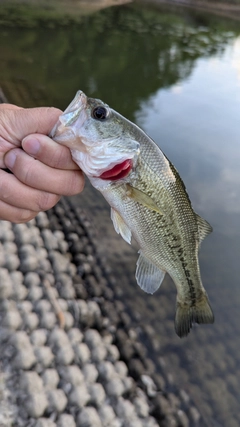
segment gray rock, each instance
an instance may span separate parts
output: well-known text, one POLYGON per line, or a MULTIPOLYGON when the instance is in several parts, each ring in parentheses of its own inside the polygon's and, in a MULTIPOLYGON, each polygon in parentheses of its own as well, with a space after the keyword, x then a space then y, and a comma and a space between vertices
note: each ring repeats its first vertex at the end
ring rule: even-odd
POLYGON ((49 221, 46 213, 44 212, 39 212, 36 218, 36 222, 39 227, 41 228, 45 228, 49 227, 49 221))
POLYGON ((15 309, 12 310, 7 312, 4 317, 2 321, 2 325, 9 328, 13 330, 17 330, 21 325, 22 323, 22 319, 18 310, 17 309, 13 310, 15 309))
POLYGON ((42 377, 43 383, 46 389, 46 390, 50 390, 55 389, 58 385, 60 379, 58 373, 56 369, 52 369, 48 368, 50 369, 46 369, 42 375, 42 377))
POLYGON ((91 358, 90 350, 89 350, 88 346, 84 343, 79 343, 74 346, 75 359, 77 363, 84 364, 90 360, 91 358))
POLYGON ((97 302, 93 301, 88 301, 88 310, 90 314, 94 319, 96 321, 101 315, 101 311, 99 305, 98 306, 97 302))
POLYGON ((15 236, 12 230, 12 228, 11 223, 1 221, 0 228, 0 241, 4 242, 7 241, 13 241, 15 240, 15 236))
POLYGON ((156 384, 154 382, 152 378, 148 375, 141 375, 141 380, 144 385, 145 385, 147 394, 149 397, 153 397, 156 396, 157 392, 156 384))
POLYGON ((93 361, 97 363, 105 359, 107 354, 107 351, 105 346, 101 343, 96 347, 92 349, 91 353, 91 357, 93 361))
POLYGON ((102 427, 101 421, 97 412, 95 408, 91 407, 87 407, 83 409, 82 410, 79 415, 77 420, 78 422, 78 426, 81 427, 102 427))
POLYGON ((86 382, 87 383, 89 384, 94 383, 96 382, 98 375, 98 371, 95 366, 94 364, 90 363, 86 363, 83 367, 82 371, 86 382))
POLYGON ((113 378, 108 381, 105 388, 106 388, 107 394, 111 396, 112 397, 118 397, 122 395, 124 393, 125 389, 124 385, 121 379, 117 377, 115 378, 113 378))
POLYGON ((18 305, 20 311, 25 314, 26 313, 30 313, 33 309, 33 305, 30 301, 24 300, 25 301, 21 301, 18 305))
POLYGON ((29 416, 32 417, 37 418, 42 416, 46 409, 48 405, 48 402, 46 396, 44 392, 40 392, 42 393, 37 393, 31 394, 27 400, 25 402, 25 408, 27 411, 29 416))
POLYGON ((38 419, 34 427, 57 427, 56 423, 49 418, 44 418, 42 417, 38 419))
POLYGON ((159 427, 159 424, 154 417, 151 416, 143 420, 142 425, 142 427, 159 427))
POLYGON ((85 384, 81 384, 80 386, 74 387, 71 393, 70 392, 69 400, 73 405, 80 409, 84 407, 90 400, 90 395, 85 384))
POLYGON ((25 313, 23 316, 24 326, 31 331, 35 329, 36 329, 37 325, 38 327, 39 322, 39 318, 36 313, 25 313))
POLYGON ((59 418, 57 423, 57 427, 76 427, 76 424, 72 415, 68 414, 61 414, 59 418))
POLYGON ((34 371, 30 371, 28 372, 24 372, 21 374, 20 383, 20 388, 24 390, 30 395, 30 394, 39 393, 43 392, 43 382, 41 377, 34 371))
POLYGON ((88 387, 89 392, 91 397, 91 401, 93 405, 99 407, 102 405, 106 398, 106 395, 103 387, 100 383, 96 383, 94 384, 90 384, 88 387))
POLYGON ((13 291, 12 281, 11 280, 8 270, 5 268, 0 268, 0 299, 3 299, 8 298, 12 295, 13 291))
POLYGON ((98 371, 100 376, 103 381, 109 381, 115 377, 117 376, 117 374, 113 364, 109 361, 103 361, 97 365, 98 371))
POLYGON ((65 325, 64 326, 66 330, 67 330, 71 329, 74 324, 74 319, 71 313, 67 311, 65 313, 64 311, 64 315, 65 325))
POLYGON ((74 357, 74 353, 72 347, 69 345, 65 345, 65 346, 57 350, 56 355, 55 353, 56 359, 56 361, 60 364, 67 365, 71 363, 73 361, 74 357))
POLYGON ((58 249, 58 240, 51 231, 52 230, 47 229, 43 229, 45 230, 42 230, 42 236, 44 241, 45 247, 48 249, 46 250, 51 250, 58 249))
POLYGON ((55 347, 55 348, 59 349, 62 347, 71 345, 67 334, 64 330, 59 327, 55 327, 51 333, 49 337, 49 343, 51 347, 55 347))
POLYGON ((19 258, 17 254, 11 253, 10 254, 6 252, 7 256, 5 256, 5 262, 4 266, 10 271, 14 271, 15 270, 19 267, 20 263, 20 262, 19 258))
POLYGON ((23 349, 19 350, 13 362, 14 366, 19 369, 30 369, 36 362, 36 360, 32 347, 30 346, 23 349))
POLYGON ((189 427, 190 425, 189 419, 188 418, 185 412, 179 409, 177 412, 177 418, 181 427, 189 427))
POLYGON ((41 282, 40 279, 39 275, 35 272, 27 272, 24 278, 24 284, 28 287, 30 287, 34 285, 37 286, 39 286, 41 282))
MULTIPOLYGON (((60 298, 58 298, 58 304, 61 310, 65 312, 66 311, 68 310, 68 301, 67 303, 66 299, 60 298)), ((56 288, 52 288, 52 292, 53 290, 56 291, 57 291, 56 288)), ((57 298, 57 295, 54 296, 57 298)))
POLYGON ((37 311, 42 314, 42 313, 51 311, 52 310, 52 306, 49 300, 45 299, 42 299, 38 301, 35 305, 35 307, 36 311, 37 311))
POLYGON ((58 274, 56 282, 57 288, 58 286, 60 296, 65 299, 71 299, 75 298, 75 290, 73 286, 72 280, 69 274, 63 273, 59 273, 61 274, 58 274))
POLYGON ((65 408, 67 404, 67 398, 63 390, 59 389, 54 389, 56 390, 49 390, 47 394, 49 403, 50 410, 53 410, 58 412, 58 413, 62 412, 65 408))
POLYGON ((71 328, 68 333, 68 337, 72 345, 82 342, 83 338, 83 335, 81 331, 77 328, 71 328))
POLYGON ((50 251, 49 254, 49 258, 52 264, 54 271, 57 273, 67 272, 69 269, 70 262, 68 258, 57 251, 50 251))
POLYGON ((24 258, 21 259, 21 270, 24 272, 32 271, 36 270, 39 266, 38 258, 33 254, 31 255, 25 255, 24 258))
POLYGON ((70 383, 75 387, 79 386, 79 385, 83 384, 84 380, 84 378, 83 374, 77 365, 71 365, 73 366, 69 366, 59 369, 59 373, 62 379, 64 379, 65 382, 69 382, 70 383))
POLYGON ((45 329, 36 329, 36 330, 32 332, 30 337, 31 343, 35 346, 42 346, 46 343, 47 339, 47 330, 45 329))
POLYGON ((124 420, 130 421, 132 419, 136 418, 136 414, 134 406, 129 400, 124 399, 121 397, 119 397, 118 400, 116 408, 116 412, 119 417, 120 418, 124 420))
POLYGON ((28 295, 28 299, 33 302, 37 301, 42 298, 43 294, 43 291, 41 287, 33 284, 32 286, 31 284, 29 290, 28 295))
POLYGON ((116 345, 110 344, 112 345, 107 345, 107 359, 111 361, 111 362, 115 362, 120 358, 120 354, 118 348, 117 349, 116 345))
POLYGON ((114 364, 115 368, 116 371, 120 377, 121 378, 125 378, 128 374, 128 370, 127 366, 125 362, 121 361, 117 360, 119 361, 116 361, 115 366, 114 364))
POLYGON ((196 408, 192 406, 189 410, 189 414, 190 418, 194 424, 198 424, 200 420, 201 416, 197 409, 196 408))
POLYGON ((29 337, 25 331, 17 331, 11 338, 11 344, 17 348, 18 349, 23 349, 27 347, 31 347, 31 345, 29 337))
POLYGON ((129 377, 126 377, 122 378, 122 380, 124 388, 124 392, 129 392, 133 390, 134 386, 134 382, 133 378, 128 376, 129 377))
POLYGON ((112 406, 111 406, 108 404, 103 404, 99 409, 99 415, 101 420, 104 427, 112 427, 113 423, 114 419, 115 421, 116 416, 113 410, 112 406))
MULTIPOLYGON (((15 254, 19 251, 18 250, 16 243, 10 241, 6 241, 3 246, 3 251, 8 254, 15 254)), ((1 247, 0 245, 0 249, 1 251, 1 247)))
POLYGON ((84 339, 85 341, 91 350, 92 349, 98 348, 98 346, 102 345, 102 338, 100 334, 99 334, 97 330, 93 329, 89 329, 85 332, 84 339))
POLYGON ((138 395, 133 401, 137 415, 143 418, 148 417, 150 408, 146 398, 146 395, 141 391, 143 390, 138 389, 138 395))
POLYGON ((53 329, 56 325, 57 321, 56 316, 53 312, 43 312, 41 316, 41 321, 40 323, 42 328, 45 328, 49 330, 53 329))
POLYGON ((39 363, 44 367, 46 368, 50 366, 54 358, 54 356, 50 348, 51 347, 45 346, 38 346, 40 347, 36 347, 34 351, 38 363, 39 363))
POLYGON ((1 242, 0 243, 0 267, 4 267, 5 263, 5 251, 3 246, 1 242))
POLYGON ((76 306, 76 315, 78 316, 79 320, 80 323, 87 324, 88 319, 89 315, 88 311, 88 307, 87 303, 83 300, 78 300, 76 306))

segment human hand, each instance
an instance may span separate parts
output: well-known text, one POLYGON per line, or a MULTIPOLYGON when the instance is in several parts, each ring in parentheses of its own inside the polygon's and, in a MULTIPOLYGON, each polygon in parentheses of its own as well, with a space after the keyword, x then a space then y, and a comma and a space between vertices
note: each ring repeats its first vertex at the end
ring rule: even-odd
POLYGON ((0 219, 11 221, 16 223, 27 222, 36 216, 38 212, 48 210, 57 203, 62 195, 73 195, 81 192, 84 185, 84 178, 83 174, 72 160, 70 150, 66 147, 59 145, 47 136, 58 119, 61 111, 55 108, 46 107, 25 109, 9 104, 0 104, 0 219), (12 174, 6 173, 5 168, 11 169, 12 174))

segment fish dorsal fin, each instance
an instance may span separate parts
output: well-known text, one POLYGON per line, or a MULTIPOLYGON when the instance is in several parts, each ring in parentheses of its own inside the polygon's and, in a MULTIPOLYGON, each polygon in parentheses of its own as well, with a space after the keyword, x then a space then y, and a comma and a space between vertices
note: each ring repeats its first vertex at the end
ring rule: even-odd
POLYGON ((152 199, 152 198, 140 190, 133 187, 129 184, 126 184, 127 188, 127 195, 133 199, 137 202, 141 204, 149 209, 157 212, 161 214, 162 216, 162 213, 157 205, 152 199))
POLYGON ((128 243, 131 244, 131 231, 122 218, 119 214, 115 209, 111 208, 111 218, 113 222, 114 227, 116 232, 121 235, 124 240, 128 243))
POLYGON ((147 293, 153 294, 160 286, 164 278, 165 274, 165 272, 159 269, 144 256, 140 250, 139 252, 140 254, 137 262, 136 277, 137 282, 141 289, 147 293))
POLYGON ((207 236, 212 232, 212 228, 210 224, 205 220, 197 214, 196 213, 197 225, 198 223, 199 241, 200 245, 201 243, 204 239, 207 236))

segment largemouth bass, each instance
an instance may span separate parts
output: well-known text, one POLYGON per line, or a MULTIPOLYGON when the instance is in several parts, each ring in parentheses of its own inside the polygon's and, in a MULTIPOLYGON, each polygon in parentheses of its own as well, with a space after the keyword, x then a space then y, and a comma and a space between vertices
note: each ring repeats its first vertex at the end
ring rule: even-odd
POLYGON ((138 127, 100 100, 87 97, 82 91, 78 91, 73 101, 61 116, 51 133, 53 140, 70 148, 73 159, 85 173, 94 187, 100 191, 111 206, 111 217, 116 231, 130 244, 133 235, 140 248, 136 271, 136 279, 138 284, 145 292, 153 294, 160 286, 166 273, 170 275, 177 287, 177 298, 175 322, 176 333, 181 337, 186 336, 194 323, 213 323, 214 318, 206 292, 201 282, 198 253, 201 242, 212 230, 210 225, 193 210, 184 185, 177 171, 153 140, 138 127))

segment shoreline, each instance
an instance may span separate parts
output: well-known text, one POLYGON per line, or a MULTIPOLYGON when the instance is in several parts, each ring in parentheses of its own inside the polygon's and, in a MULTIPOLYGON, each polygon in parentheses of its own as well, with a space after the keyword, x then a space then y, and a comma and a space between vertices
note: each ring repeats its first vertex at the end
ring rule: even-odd
POLYGON ((160 6, 164 6, 189 9, 197 11, 208 12, 220 16, 236 20, 240 20, 240 3, 236 4, 223 2, 209 2, 202 0, 194 0, 194 2, 191 0, 135 0, 136 3, 149 4, 160 6))

